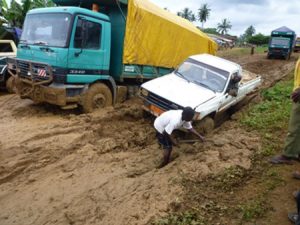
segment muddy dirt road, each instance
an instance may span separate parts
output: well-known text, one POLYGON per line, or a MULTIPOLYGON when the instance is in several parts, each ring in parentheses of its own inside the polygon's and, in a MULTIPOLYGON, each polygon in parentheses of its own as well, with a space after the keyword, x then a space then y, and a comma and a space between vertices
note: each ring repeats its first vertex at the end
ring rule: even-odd
MULTIPOLYGON (((0 206, 0 224, 6 225, 15 224, 25 225, 30 224, 42 225, 51 224, 92 224, 119 225, 149 224, 153 220, 167 214, 172 204, 180 203, 182 190, 179 180, 184 176, 199 177, 220 172, 233 165, 239 165, 245 168, 250 168, 251 164, 250 155, 260 149, 260 138, 238 127, 233 119, 226 122, 209 136, 206 143, 182 144, 174 150, 174 160, 169 165, 162 169, 155 169, 161 158, 161 153, 154 137, 151 118, 144 118, 139 99, 132 99, 123 104, 92 114, 80 115, 75 112, 68 112, 49 106, 32 104, 30 100, 21 100, 17 96, 2 94, 0 98, 0 206)), ((265 55, 255 55, 230 59, 243 64, 244 68, 261 75, 264 79, 264 88, 279 80, 293 69, 296 57, 289 61, 265 59, 265 55)))

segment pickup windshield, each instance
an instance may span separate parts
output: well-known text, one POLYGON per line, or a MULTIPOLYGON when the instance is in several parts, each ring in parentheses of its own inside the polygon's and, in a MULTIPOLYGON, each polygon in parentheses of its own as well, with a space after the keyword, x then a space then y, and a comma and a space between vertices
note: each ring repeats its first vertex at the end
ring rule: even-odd
POLYGON ((182 77, 190 82, 192 82, 199 85, 211 90, 215 92, 221 92, 224 90, 227 80, 229 76, 229 73, 225 71, 219 69, 196 61, 191 59, 189 59, 183 63, 175 72, 178 76, 182 77))
POLYGON ((66 47, 68 34, 69 29, 71 20, 71 15, 64 13, 48 13, 46 14, 31 14, 27 15, 24 25, 24 27, 21 38, 22 42, 27 43, 25 44, 46 45, 56 47, 66 47))
POLYGON ((290 39, 286 38, 282 38, 274 37, 273 39, 272 37, 271 44, 272 45, 278 46, 289 47, 290 41, 290 39))

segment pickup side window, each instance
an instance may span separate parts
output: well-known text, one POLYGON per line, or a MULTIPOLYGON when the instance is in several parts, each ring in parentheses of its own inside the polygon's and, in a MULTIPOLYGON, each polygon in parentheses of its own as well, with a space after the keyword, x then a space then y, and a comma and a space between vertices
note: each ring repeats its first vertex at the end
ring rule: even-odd
POLYGON ((9 52, 13 53, 14 52, 10 43, 0 43, 0 52, 3 53, 11 53, 9 52))
POLYGON ((96 50, 100 49, 101 45, 101 36, 102 28, 101 24, 86 20, 78 19, 78 21, 76 27, 74 45, 75 48, 91 49, 96 50))

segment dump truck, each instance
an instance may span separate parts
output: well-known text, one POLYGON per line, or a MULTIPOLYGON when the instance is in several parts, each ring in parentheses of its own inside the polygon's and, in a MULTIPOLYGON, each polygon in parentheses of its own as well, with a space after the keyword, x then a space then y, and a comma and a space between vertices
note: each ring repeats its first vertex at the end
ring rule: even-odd
POLYGON ((195 122, 196 127, 204 134, 211 132, 214 128, 218 117, 227 110, 240 104, 245 98, 253 93, 261 83, 261 76, 242 69, 240 65, 216 56, 205 54, 189 56, 176 70, 169 74, 162 77, 151 80, 141 85, 140 96, 143 100, 143 109, 157 117, 164 112, 170 110, 182 109, 185 107, 192 107, 196 113, 195 122))
POLYGON ((292 30, 287 27, 283 26, 271 32, 271 36, 268 48, 268 51, 267 58, 278 57, 282 57, 285 59, 290 59, 295 43, 296 37, 296 33, 292 30))
POLYGON ((294 48, 294 52, 298 52, 300 49, 300 37, 297 37, 294 48))
POLYGON ((15 77, 17 91, 21 98, 28 98, 38 103, 45 102, 59 106, 65 109, 81 106, 84 112, 91 112, 96 109, 112 105, 125 99, 127 94, 131 87, 135 87, 145 81, 168 73, 178 66, 181 61, 189 55, 201 53, 215 54, 217 47, 216 43, 192 24, 186 20, 170 13, 146 0, 118 0, 114 1, 104 0, 54 0, 58 7, 36 9, 29 11, 26 17, 16 59, 8 61, 8 68, 15 77))

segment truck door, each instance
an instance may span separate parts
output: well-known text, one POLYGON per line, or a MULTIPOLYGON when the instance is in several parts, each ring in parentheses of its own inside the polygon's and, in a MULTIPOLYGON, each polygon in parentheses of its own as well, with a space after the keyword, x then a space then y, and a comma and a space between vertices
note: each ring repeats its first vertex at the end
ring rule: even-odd
POLYGON ((68 75, 67 82, 72 83, 90 83, 95 81, 99 75, 108 75, 108 63, 106 63, 107 59, 107 48, 105 42, 105 29, 102 28, 105 27, 105 21, 85 16, 80 15, 75 17, 74 25, 71 37, 68 58, 68 75))

